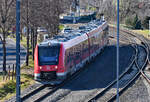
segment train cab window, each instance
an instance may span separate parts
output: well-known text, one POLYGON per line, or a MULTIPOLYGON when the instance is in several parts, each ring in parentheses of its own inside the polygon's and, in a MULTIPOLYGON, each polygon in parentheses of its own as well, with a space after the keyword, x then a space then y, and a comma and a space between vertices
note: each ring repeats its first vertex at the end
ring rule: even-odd
POLYGON ((60 46, 39 46, 38 50, 39 58, 39 65, 57 65, 58 64, 59 54, 60 46))

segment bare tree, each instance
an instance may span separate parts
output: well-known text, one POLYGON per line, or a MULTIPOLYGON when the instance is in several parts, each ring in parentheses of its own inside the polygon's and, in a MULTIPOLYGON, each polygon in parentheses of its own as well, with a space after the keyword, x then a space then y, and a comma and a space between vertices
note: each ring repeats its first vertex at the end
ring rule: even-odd
POLYGON ((26 41, 27 46, 27 50, 26 59, 26 66, 28 66, 29 62, 29 35, 30 31, 29 33, 30 29, 29 20, 30 19, 29 14, 30 13, 29 10, 30 10, 29 7, 29 1, 31 0, 22 0, 21 5, 21 9, 22 7, 21 12, 21 22, 23 25, 24 26, 27 28, 26 36, 27 42, 26 41))
POLYGON ((14 7, 13 3, 14 5, 15 0, 0 0, 0 22, 1 20, 0 25, 0 27, 2 31, 2 36, 0 40, 2 41, 3 47, 3 71, 6 72, 6 38, 8 34, 8 32, 11 28, 14 23, 15 25, 15 14, 14 10, 15 11, 14 7))
MULTIPOLYGON (((27 49, 26 64, 28 67, 29 51, 29 39, 31 38, 32 48, 33 49, 34 49, 36 41, 37 33, 36 35, 36 30, 33 30, 38 28, 36 27, 43 27, 47 28, 47 29, 49 33, 48 33, 50 37, 54 35, 58 34, 59 30, 59 16, 63 11, 64 8, 63 8, 62 4, 64 4, 64 1, 62 0, 55 0, 57 1, 51 0, 43 0, 45 1, 39 0, 22 0, 21 7, 22 8, 21 13, 21 21, 23 25, 27 27, 27 32, 26 36, 27 40, 27 49), (30 30, 32 29, 31 37, 29 35, 29 28, 30 30), (35 38, 35 39, 33 38, 34 36, 35 38)), ((34 54, 33 50, 32 52, 32 56, 34 54)))
MULTIPOLYGON (((26 35, 27 43, 26 41, 27 47, 26 62, 26 66, 30 65, 29 64, 29 54, 30 54, 29 50, 30 44, 30 40, 34 42, 35 43, 33 39, 34 36, 32 36, 33 34, 34 29, 32 28, 36 28, 38 23, 36 22, 40 22, 39 19, 41 18, 40 15, 37 10, 38 10, 38 7, 36 5, 38 2, 39 7, 40 6, 39 4, 42 2, 41 0, 40 1, 40 3, 37 1, 39 0, 34 1, 36 0, 22 0, 21 5, 21 9, 22 7, 21 12, 21 18, 22 26, 25 26, 27 29, 26 35), (31 32, 32 29, 32 34, 31 32)), ((31 44, 32 46, 31 45, 33 52, 32 50, 32 55, 34 55, 34 51, 33 53, 34 50, 33 50, 35 46, 34 45, 36 44, 31 44)))
POLYGON ((48 30, 50 34, 49 36, 52 36, 58 34, 59 28, 59 15, 63 12, 62 8, 61 3, 62 0, 57 0, 55 1, 51 0, 47 0, 43 3, 44 7, 45 8, 42 8, 43 13, 42 11, 43 24, 41 25, 44 25, 48 30))

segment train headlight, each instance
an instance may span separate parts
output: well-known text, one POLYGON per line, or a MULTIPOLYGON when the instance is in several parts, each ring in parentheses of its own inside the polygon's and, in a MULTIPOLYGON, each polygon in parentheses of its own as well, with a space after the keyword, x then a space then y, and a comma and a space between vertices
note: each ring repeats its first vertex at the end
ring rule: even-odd
POLYGON ((39 68, 42 69, 42 67, 39 68))
POLYGON ((55 66, 55 69, 59 68, 57 67, 59 66, 55 66))

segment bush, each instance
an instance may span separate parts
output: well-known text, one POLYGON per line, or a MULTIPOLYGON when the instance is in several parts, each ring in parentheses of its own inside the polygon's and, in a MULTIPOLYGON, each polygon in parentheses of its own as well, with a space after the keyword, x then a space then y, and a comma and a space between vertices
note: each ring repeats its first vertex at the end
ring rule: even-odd
POLYGON ((149 29, 149 23, 150 17, 146 16, 143 22, 142 23, 143 28, 145 29, 149 29))
POLYGON ((125 23, 129 28, 132 28, 132 19, 130 18, 126 18, 125 23))
POLYGON ((63 30, 64 29, 64 25, 59 25, 59 30, 63 30))
POLYGON ((1 87, 0 88, 0 100, 4 97, 9 93, 14 93, 16 89, 16 85, 15 81, 11 81, 9 82, 3 85, 5 86, 1 87))
POLYGON ((134 29, 141 29, 141 21, 139 20, 137 14, 136 16, 127 18, 125 21, 125 23, 129 28, 134 29))

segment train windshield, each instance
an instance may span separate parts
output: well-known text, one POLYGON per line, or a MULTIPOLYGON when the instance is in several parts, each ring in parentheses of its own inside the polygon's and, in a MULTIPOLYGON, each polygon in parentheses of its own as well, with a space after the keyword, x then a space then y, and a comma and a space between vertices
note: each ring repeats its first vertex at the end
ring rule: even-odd
POLYGON ((58 64, 59 54, 60 47, 58 46, 39 46, 38 51, 39 49, 38 53, 39 51, 39 65, 57 65, 58 64))

